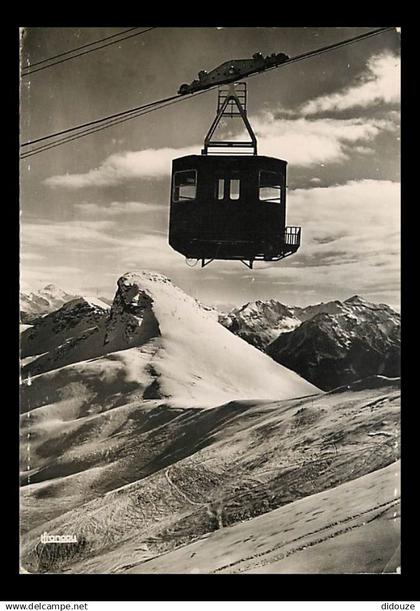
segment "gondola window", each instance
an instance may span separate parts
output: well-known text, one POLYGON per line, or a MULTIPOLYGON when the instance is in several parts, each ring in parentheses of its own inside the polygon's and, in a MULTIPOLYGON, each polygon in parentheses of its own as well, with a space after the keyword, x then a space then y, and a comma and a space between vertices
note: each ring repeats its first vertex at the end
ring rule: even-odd
POLYGON ((175 202, 187 201, 196 199, 197 179, 197 170, 187 170, 185 171, 180 171, 175 173, 174 177, 173 198, 175 202))
POLYGON ((221 179, 218 179, 216 185, 216 196, 218 200, 222 200, 224 199, 225 181, 222 177, 221 179))
POLYGON ((230 199, 233 200, 238 200, 240 197, 240 180, 238 179, 231 179, 230 182, 230 199))
POLYGON ((260 171, 259 193, 259 197, 260 201, 266 201, 276 203, 281 203, 281 176, 273 172, 265 171, 260 171))

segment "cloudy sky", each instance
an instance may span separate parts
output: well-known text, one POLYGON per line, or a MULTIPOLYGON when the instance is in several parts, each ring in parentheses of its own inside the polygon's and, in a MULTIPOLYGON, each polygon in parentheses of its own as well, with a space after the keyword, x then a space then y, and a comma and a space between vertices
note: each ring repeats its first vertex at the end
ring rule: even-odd
MULTIPOLYGON (((145 269, 161 272, 199 300, 213 304, 241 304, 249 300, 275 298, 285 303, 302 305, 357 295, 399 307, 400 176, 399 171, 400 131, 400 33, 391 30, 379 36, 248 79, 248 115, 258 139, 259 153, 288 160, 287 223, 302 226, 302 245, 297 254, 277 264, 258 263, 252 271, 235 262, 215 262, 203 269, 186 267, 183 257, 167 245, 169 183, 172 158, 201 151, 204 136, 214 116, 218 93, 212 91, 23 160, 21 164, 21 285, 28 291, 52 282, 61 287, 112 297, 118 276, 128 271, 145 269)), ((371 28, 157 28, 141 36, 44 70, 21 80, 21 139, 25 141, 175 94, 182 82, 190 82, 202 68, 210 70, 230 58, 251 57, 253 53, 284 52, 292 56, 363 33, 371 28)), ((115 28, 28 28, 23 34, 22 59, 24 66, 122 30, 115 28)))

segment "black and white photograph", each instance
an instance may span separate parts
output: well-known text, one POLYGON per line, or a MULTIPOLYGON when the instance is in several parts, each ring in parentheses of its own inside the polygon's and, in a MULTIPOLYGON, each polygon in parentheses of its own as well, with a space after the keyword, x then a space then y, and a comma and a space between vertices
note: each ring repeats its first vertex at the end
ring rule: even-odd
POLYGON ((19 27, 20 158, 19 185, 20 432, 19 541, 20 574, 183 574, 400 574, 400 390, 401 358, 400 83, 401 27, 397 27, 161 26, 146 22, 143 26, 109 27, 19 27))

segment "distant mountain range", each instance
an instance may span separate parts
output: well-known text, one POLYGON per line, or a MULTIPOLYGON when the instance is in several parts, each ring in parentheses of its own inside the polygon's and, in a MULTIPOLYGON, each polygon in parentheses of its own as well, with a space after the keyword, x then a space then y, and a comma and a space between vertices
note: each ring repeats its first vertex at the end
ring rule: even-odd
POLYGON ((231 331, 256 347, 270 355, 273 359, 291 369, 324 390, 328 390, 370 375, 378 374, 393 377, 400 375, 400 314, 385 304, 370 303, 357 295, 342 302, 337 300, 301 308, 286 306, 275 300, 252 302, 219 317, 219 321, 231 331))
POLYGON ((30 369, 33 374, 55 366, 58 362, 62 366, 74 361, 80 353, 80 345, 99 329, 109 317, 110 306, 100 299, 78 297, 70 300, 56 310, 32 320, 32 324, 21 333, 21 353, 23 372, 30 369))
MULTIPOLYGON (((71 293, 53 284, 49 284, 44 287, 29 293, 21 291, 20 296, 20 322, 25 325, 30 325, 37 321, 46 314, 52 313, 65 304, 73 300, 81 298, 86 298, 86 295, 71 293)), ((90 298, 104 303, 109 306, 112 304, 112 300, 105 297, 90 298)))
MULTIPOLYGON (((218 313, 216 309, 200 304, 200 308, 233 333, 267 355, 280 364, 292 370, 321 389, 326 390, 375 374, 395 377, 400 375, 400 314, 385 304, 370 303, 357 295, 343 301, 336 300, 303 307, 286 305, 274 299, 250 302, 227 313, 218 313)), ((93 354, 91 346, 97 341, 97 324, 104 334, 105 324, 109 316, 112 301, 106 298, 83 297, 72 295, 51 284, 36 292, 21 295, 21 319, 34 327, 23 332, 22 339, 22 355, 25 367, 32 363, 32 374, 39 370, 44 371, 47 363, 64 365, 79 360, 81 354, 93 354)))
POLYGON ((80 295, 71 294, 52 284, 48 285, 34 292, 27 293, 23 292, 20 293, 20 319, 22 324, 29 324, 43 315, 54 311, 58 309, 67 302, 79 297, 80 295))
MULTIPOLYGON (((113 389, 106 400, 115 395, 117 386, 122 394, 131 389, 135 395, 150 398, 166 398, 185 405, 215 405, 234 398, 258 397, 267 399, 277 397, 286 398, 319 392, 316 387, 227 331, 217 320, 217 312, 213 309, 202 306, 163 276, 145 273, 126 275, 119 280, 118 289, 111 308, 100 300, 80 298, 73 299, 54 312, 45 315, 32 327, 21 333, 21 355, 23 359, 23 377, 49 373, 51 395, 56 385, 54 380, 58 378, 60 390, 74 376, 90 385, 91 370, 111 371, 110 361, 118 382, 111 375, 110 382, 113 389), (62 370, 67 364, 73 367, 62 370)), ((107 382, 105 376, 101 383, 101 392, 106 392, 107 382)), ((31 387, 32 402, 35 388, 31 387)))
POLYGON ((298 326, 302 321, 296 314, 298 308, 289 307, 273 299, 266 301, 258 300, 233 309, 229 313, 224 313, 219 316, 219 322, 229 330, 260 350, 264 350, 268 345, 282 333, 292 330, 298 326))

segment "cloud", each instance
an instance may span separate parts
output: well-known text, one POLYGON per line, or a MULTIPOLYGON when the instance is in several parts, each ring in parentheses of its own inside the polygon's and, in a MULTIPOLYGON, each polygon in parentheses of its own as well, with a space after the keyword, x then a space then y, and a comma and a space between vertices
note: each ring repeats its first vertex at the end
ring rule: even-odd
MULTIPOLYGON (((328 162, 340 163, 348 159, 353 146, 358 145, 359 152, 365 154, 370 150, 362 144, 373 141, 382 131, 391 131, 396 129, 396 116, 392 115, 387 119, 333 119, 329 118, 315 119, 298 118, 294 119, 277 117, 270 111, 250 119, 257 137, 260 154, 277 157, 281 156, 297 166, 305 167, 328 162)), ((193 147, 174 149, 167 148, 126 152, 112 155, 104 160, 99 167, 80 174, 69 174, 53 176, 43 182, 51 187, 59 187, 76 190, 81 188, 115 186, 131 180, 167 178, 170 174, 173 158, 200 153, 200 146, 193 147)), ((119 213, 120 207, 131 206, 133 212, 146 210, 146 204, 135 202, 128 203, 114 202, 108 209, 103 208, 102 213, 112 215, 119 213)), ((79 204, 80 209, 86 212, 95 210, 92 204, 79 204)))
POLYGON ((109 204, 101 204, 84 202, 75 204, 74 207, 83 215, 88 217, 93 216, 97 218, 104 217, 112 217, 124 214, 141 214, 149 212, 167 211, 166 207, 156 204, 149 204, 140 202, 130 201, 128 202, 112 202, 109 204))
MULTIPOLYGON (((342 119, 329 117, 317 118, 312 116, 324 112, 331 113, 357 107, 365 107, 398 102, 400 95, 400 59, 388 52, 372 56, 368 61, 365 72, 359 77, 356 83, 340 91, 310 100, 295 110, 282 109, 276 112, 263 112, 251 118, 251 123, 257 136, 260 154, 284 158, 296 166, 307 167, 324 163, 342 163, 348 160, 352 153, 363 155, 372 154, 375 150, 365 144, 372 143, 379 134, 388 131, 398 131, 399 113, 391 109, 383 120, 373 117, 342 119)), ((44 180, 44 184, 54 188, 58 187, 75 190, 83 188, 115 186, 129 181, 145 179, 160 179, 169 177, 173 158, 200 153, 201 144, 189 147, 152 149, 116 153, 109 156, 97 167, 82 173, 51 176, 44 180)), ((103 214, 118 215, 118 205, 114 202, 103 214)), ((240 134, 241 139, 246 134, 240 134)))
MULTIPOLYGON (((297 166, 306 167, 322 163, 342 163, 349 159, 351 151, 364 155, 374 152, 365 144, 373 141, 383 131, 397 131, 398 113, 390 110, 385 119, 363 118, 341 119, 328 117, 324 118, 311 118, 320 113, 342 111, 352 108, 399 102, 400 92, 400 59, 389 52, 371 56, 365 70, 356 83, 340 91, 310 100, 295 110, 282 109, 278 112, 265 112, 251 118, 251 123, 258 138, 259 153, 276 157, 281 156, 297 166)), ((200 153, 201 144, 189 147, 152 149, 116 153, 109 156, 97 167, 82 173, 56 175, 45 179, 44 184, 54 188, 59 187, 76 190, 81 188, 114 186, 130 181, 144 179, 160 179, 169 177, 173 158, 200 153)), ((110 208, 109 213, 117 212, 110 208)))
POLYGON ((184 266, 184 259, 168 246, 166 233, 148 232, 143 224, 131 223, 121 224, 112 220, 97 220, 23 222, 21 228, 22 276, 27 280, 43 281, 49 279, 60 286, 71 281, 73 287, 77 282, 80 287, 97 285, 101 287, 106 279, 111 278, 115 280, 129 269, 152 269, 165 272, 184 266), (37 257, 32 254, 40 251, 44 252, 46 261, 39 262, 37 257))
POLYGON ((362 155, 370 155, 375 153, 375 151, 373 148, 362 146, 354 146, 356 147, 352 147, 352 151, 358 153, 362 155))
POLYGON ((385 119, 362 118, 344 119, 322 118, 313 119, 301 118, 294 119, 278 117, 273 112, 267 112, 252 119, 252 123, 258 139, 259 154, 276 157, 280 156, 296 166, 307 167, 324 163, 340 163, 346 161, 355 149, 360 153, 366 154, 369 149, 364 144, 372 142, 381 133, 398 129, 393 115, 385 119))
POLYGON ((309 115, 329 111, 341 111, 357 107, 367 107, 383 103, 387 104, 398 103, 400 99, 400 58, 388 52, 372 56, 367 63, 366 71, 362 74, 357 83, 338 92, 313 99, 301 106, 299 110, 302 115, 309 115))
POLYGON ((363 256, 398 252, 399 246, 400 216, 400 183, 382 180, 349 181, 341 185, 292 190, 288 194, 288 212, 289 222, 303 226, 304 241, 301 251, 295 258, 295 264, 312 265, 324 264, 332 258, 336 261, 358 258, 363 256))
POLYGON ((400 201, 400 183, 387 180, 380 180, 364 179, 326 187, 315 187, 307 189, 296 189, 288 191, 288 213, 300 222, 307 223, 313 223, 320 229, 331 224, 335 228, 340 227, 346 235, 359 235, 367 230, 375 234, 384 228, 391 231, 399 231, 400 201))
POLYGON ((258 295, 273 295, 278 289, 278 298, 286 303, 297 304, 315 303, 311 295, 314 291, 322 300, 335 299, 344 299, 356 293, 374 301, 380 300, 393 305, 398 305, 400 290, 400 183, 384 180, 360 180, 332 186, 293 190, 288 192, 287 224, 302 226, 302 243, 297 253, 280 264, 259 264, 253 280, 258 295))
POLYGON ((20 287, 21 291, 28 293, 36 290, 43 286, 52 282, 61 288, 70 291, 73 289, 79 290, 80 286, 80 282, 83 277, 84 273, 83 269, 69 265, 46 265, 33 268, 26 266, 22 266, 20 272, 20 287))
POLYGON ((45 179, 44 184, 53 187, 65 187, 71 189, 77 189, 87 187, 99 187, 117 185, 130 180, 135 180, 143 178, 150 179, 157 179, 170 175, 172 160, 176 157, 200 153, 200 145, 176 149, 170 148, 148 149, 137 151, 127 151, 111 155, 102 162, 98 168, 92 169, 85 173, 57 175, 45 179))
POLYGON ((24 223, 22 246, 24 253, 43 252, 48 261, 27 260, 23 262, 22 276, 25 281, 50 282, 80 289, 95 287, 109 295, 114 291, 117 278, 129 270, 151 269, 166 274, 177 284, 201 300, 243 302, 253 299, 274 297, 286 303, 306 304, 328 299, 346 298, 355 292, 365 297, 396 305, 399 299, 400 235, 400 183, 384 180, 360 180, 326 187, 316 186, 306 189, 296 189, 288 192, 287 224, 302 226, 302 246, 295 255, 276 264, 258 263, 253 271, 243 269, 237 262, 218 262, 203 271, 198 264, 193 270, 185 266, 184 258, 169 247, 166 234, 151 234, 135 223, 121 226, 119 217, 95 221, 88 219, 81 221, 24 223))
POLYGON ((28 261, 37 261, 44 260, 46 256, 37 253, 31 252, 22 252, 20 255, 20 260, 25 262, 28 261))
MULTIPOLYGON (((53 246, 64 248, 81 249, 92 244, 96 245, 101 244, 109 244, 115 242, 115 238, 105 232, 114 226, 114 222, 106 220, 84 221, 76 220, 78 221, 67 221, 55 222, 51 221, 29 222, 22 222, 21 227, 21 240, 22 252, 27 254, 29 248, 38 247, 46 249, 53 246)), ((30 255, 24 254, 25 257, 30 255)))

